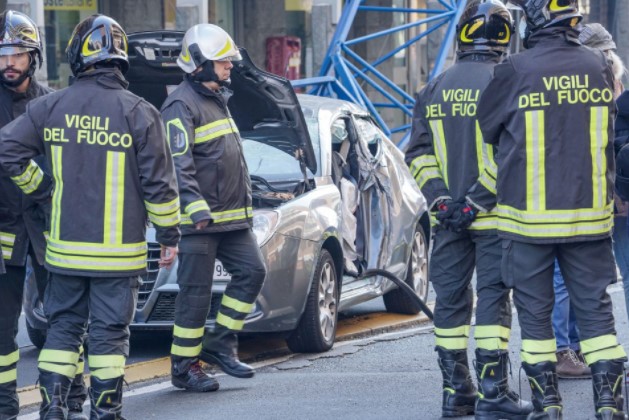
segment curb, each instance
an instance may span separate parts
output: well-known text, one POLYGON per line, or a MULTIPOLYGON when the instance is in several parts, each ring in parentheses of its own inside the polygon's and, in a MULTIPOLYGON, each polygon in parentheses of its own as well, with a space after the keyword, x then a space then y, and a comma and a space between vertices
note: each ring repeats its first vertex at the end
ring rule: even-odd
MULTIPOLYGON (((423 312, 417 315, 402 315, 380 312, 376 312, 344 319, 339 321, 336 338, 337 342, 345 341, 382 333, 409 328, 431 321, 423 312)), ((157 359, 132 364, 125 366, 125 380, 129 385, 165 377, 170 375, 170 357, 162 357, 157 359)), ((263 339, 265 338, 244 342, 239 355, 242 360, 248 362, 257 361, 291 353, 283 339, 275 338, 263 339)), ((18 389, 18 394, 20 402, 20 408, 25 408, 41 402, 38 386, 32 385, 18 389)), ((427 306, 434 310, 434 301, 427 306)), ((86 383, 89 383, 89 375, 85 375, 86 383)))

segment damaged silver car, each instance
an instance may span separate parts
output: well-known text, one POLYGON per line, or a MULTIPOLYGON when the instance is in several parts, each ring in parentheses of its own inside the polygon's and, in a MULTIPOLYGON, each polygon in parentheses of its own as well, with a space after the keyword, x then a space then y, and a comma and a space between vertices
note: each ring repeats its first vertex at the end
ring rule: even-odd
MULTIPOLYGON (((242 49, 243 60, 232 69, 230 110, 239 129, 252 182, 254 213, 254 232, 266 263, 268 273, 262 291, 244 326, 244 333, 285 332, 288 347, 295 352, 319 352, 329 350, 334 343, 339 311, 383 295, 387 311, 410 314, 419 312, 413 302, 390 281, 380 276, 362 277, 366 269, 383 269, 406 281, 423 300, 428 294, 428 242, 430 227, 425 201, 404 161, 402 153, 384 134, 367 111, 349 102, 307 95, 296 95, 288 80, 259 70, 242 49)), ((174 64, 180 49, 182 33, 162 31, 129 35, 131 70, 128 75, 131 90, 146 98, 159 108, 170 89, 181 81, 182 74, 174 64)), ((171 270, 158 270, 159 246, 150 241, 148 273, 141 288, 132 330, 167 329, 173 326, 177 291, 176 266, 171 270)), ((214 272, 213 296, 207 324, 213 322, 230 275, 217 260, 214 272)))

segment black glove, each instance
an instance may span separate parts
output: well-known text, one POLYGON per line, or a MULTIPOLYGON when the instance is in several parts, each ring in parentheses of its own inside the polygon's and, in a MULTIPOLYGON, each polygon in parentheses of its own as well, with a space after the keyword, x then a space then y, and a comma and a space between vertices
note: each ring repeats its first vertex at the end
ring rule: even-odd
POLYGON ((460 199, 453 203, 450 207, 452 211, 451 215, 444 223, 449 230, 455 233, 459 233, 468 228, 472 224, 476 217, 478 210, 464 199, 460 199))
POLYGON ((439 201, 436 205, 437 209, 436 218, 439 221, 440 225, 447 229, 449 228, 449 221, 454 212, 456 203, 450 199, 446 199, 439 201))

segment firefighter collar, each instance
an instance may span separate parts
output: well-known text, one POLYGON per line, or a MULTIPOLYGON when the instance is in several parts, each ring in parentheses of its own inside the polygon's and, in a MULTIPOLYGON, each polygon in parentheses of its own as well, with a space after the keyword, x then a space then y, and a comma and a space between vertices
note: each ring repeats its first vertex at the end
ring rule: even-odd
POLYGON ((129 84, 119 69, 115 68, 98 68, 96 69, 80 73, 75 77, 70 77, 70 85, 78 81, 88 81, 93 80, 104 87, 112 89, 127 89, 129 84))

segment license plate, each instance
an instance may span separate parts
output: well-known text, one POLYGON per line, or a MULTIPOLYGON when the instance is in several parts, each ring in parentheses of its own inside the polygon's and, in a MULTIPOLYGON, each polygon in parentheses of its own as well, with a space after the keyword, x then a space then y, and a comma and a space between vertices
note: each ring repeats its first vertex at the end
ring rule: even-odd
POLYGON ((217 259, 215 261, 214 274, 213 279, 216 280, 230 280, 231 278, 231 274, 227 272, 227 271, 221 262, 217 259))

